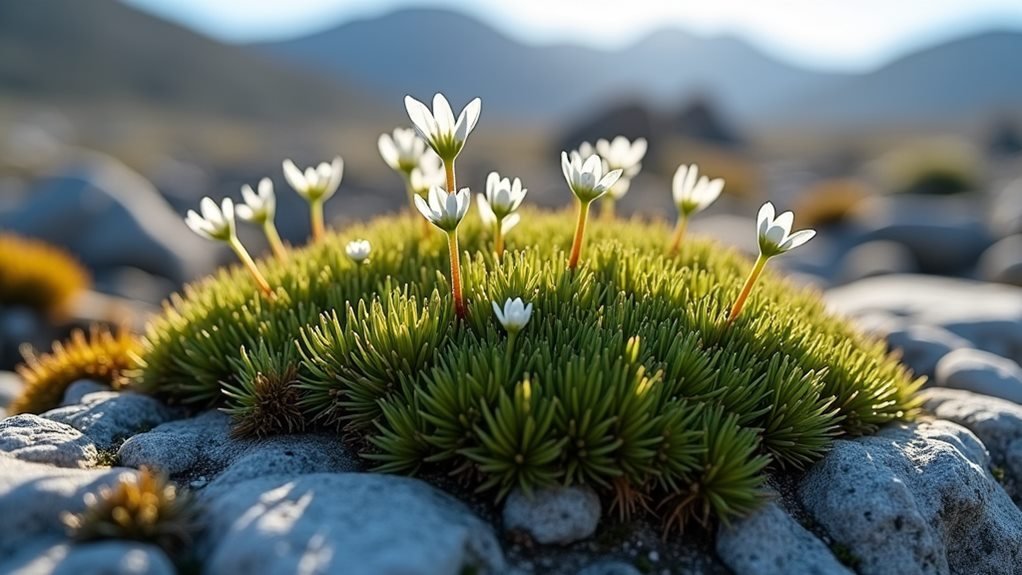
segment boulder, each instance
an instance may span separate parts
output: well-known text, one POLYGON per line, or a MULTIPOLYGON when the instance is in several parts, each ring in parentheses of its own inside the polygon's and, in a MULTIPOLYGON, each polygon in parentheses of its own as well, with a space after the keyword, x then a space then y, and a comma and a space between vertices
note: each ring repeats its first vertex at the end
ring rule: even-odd
POLYGON ((862 243, 847 251, 842 259, 841 268, 838 279, 842 282, 849 282, 869 277, 881 275, 916 272, 918 268, 913 252, 900 243, 884 240, 876 240, 862 243))
POLYGON ((794 520, 777 501, 769 501, 754 513, 718 530, 716 545, 717 556, 738 575, 785 575, 796 573, 811 575, 851 575, 851 571, 837 560, 829 548, 819 539, 794 520))
POLYGON ((1022 177, 1008 184, 1000 193, 995 196, 991 206, 990 212, 991 228, 1002 237, 1014 234, 1022 234, 1022 177))
POLYGON ((932 325, 940 327, 970 342, 971 346, 1022 362, 1022 287, 943 277, 911 275, 891 275, 869 278, 828 290, 824 296, 832 311, 856 318, 867 318, 871 325, 879 325, 878 317, 883 316, 908 325, 932 325))
POLYGON ((87 394, 82 399, 82 403, 57 408, 43 413, 43 417, 69 425, 87 435, 99 449, 112 449, 122 440, 177 417, 177 412, 150 396, 129 392, 118 392, 106 391, 87 394))
POLYGON ((154 546, 131 542, 113 541, 79 544, 46 541, 41 545, 30 545, 7 560, 0 562, 0 572, 15 575, 76 575, 91 574, 114 575, 173 575, 178 572, 163 551, 154 546))
POLYGON ((46 537, 55 538, 63 537, 66 530, 61 517, 65 513, 79 513, 85 508, 84 499, 85 494, 116 483, 122 474, 136 471, 119 468, 91 470, 60 468, 49 465, 27 462, 3 455, 0 459, 0 518, 0 557, 11 557, 28 544, 46 537))
POLYGON ((72 156, 66 163, 35 183, 27 200, 17 210, 0 214, 0 229, 35 237, 68 249, 89 268, 95 270, 132 267, 169 279, 179 285, 214 267, 217 250, 187 229, 180 215, 173 211, 149 181, 115 159, 98 153, 83 151, 72 156))
POLYGON ((1022 573, 1022 514, 987 469, 989 461, 984 446, 970 431, 953 423, 939 420, 931 422, 887 427, 875 436, 836 441, 828 455, 809 470, 798 489, 798 497, 814 521, 838 544, 849 552, 859 574, 1022 573))
POLYGON ((149 431, 131 437, 120 446, 117 457, 122 465, 133 467, 149 466, 173 476, 215 478, 205 489, 210 490, 227 489, 235 483, 258 477, 292 477, 306 473, 353 471, 358 469, 357 461, 336 436, 323 434, 280 435, 262 439, 235 439, 230 436, 230 418, 222 412, 211 410, 192 418, 168 422, 149 431))
POLYGON ((924 375, 932 379, 935 374, 937 363, 946 355, 953 350, 969 347, 970 342, 940 327, 922 324, 898 324, 886 330, 885 337, 889 347, 901 355, 901 361, 910 368, 916 375, 924 375))
POLYGON ((90 380, 78 380, 69 385, 65 392, 60 406, 63 407, 82 403, 86 395, 97 392, 103 392, 110 391, 110 387, 102 383, 90 380))
POLYGON ((528 494, 519 489, 512 490, 508 496, 503 509, 504 529, 524 531, 539 543, 566 545, 589 537, 595 533, 601 514, 601 505, 599 497, 591 488, 583 486, 541 488, 528 494))
POLYGON ((937 363, 935 373, 935 382, 938 386, 964 390, 1004 399, 1022 404, 1022 368, 1015 361, 987 352, 974 349, 964 348, 952 351, 946 355, 937 363))
POLYGON ((211 575, 246 573, 278 574, 303 573, 342 573, 349 575, 459 575, 463 573, 499 574, 507 571, 502 551, 491 527, 472 513, 465 505, 421 481, 409 478, 378 474, 342 473, 318 473, 287 479, 267 477, 242 481, 212 498, 205 490, 199 494, 206 506, 209 523, 204 540, 204 572, 211 575))
POLYGON ((31 414, 22 414, 0 420, 0 453, 25 461, 51 464, 59 467, 86 468, 95 466, 99 456, 98 451, 90 439, 71 426, 31 414))
POLYGON ((1004 471, 1004 486, 1016 501, 1022 502, 1022 427, 1022 407, 1013 402, 957 389, 931 388, 924 391, 921 396, 925 409, 940 418, 955 422, 973 432, 987 447, 993 464, 1004 471))
POLYGON ((981 278, 990 281, 1022 286, 1022 234, 1016 234, 1000 240, 985 251, 979 259, 979 274, 981 278))

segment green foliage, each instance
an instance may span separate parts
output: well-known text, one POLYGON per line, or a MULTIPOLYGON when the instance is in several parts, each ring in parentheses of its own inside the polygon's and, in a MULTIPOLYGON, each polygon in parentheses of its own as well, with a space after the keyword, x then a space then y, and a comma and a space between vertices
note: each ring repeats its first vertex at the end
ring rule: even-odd
MULTIPOLYGON (((492 255, 488 231, 472 217, 460 226, 467 318, 456 320, 449 294, 445 238, 405 219, 386 218, 328 237, 324 243, 293 252, 287 262, 265 261, 259 265, 278 295, 267 301, 244 272, 232 268, 186 288, 149 327, 134 384, 169 401, 206 406, 228 399, 228 409, 251 409, 254 375, 293 365, 298 353, 296 400, 305 424, 335 429, 381 472, 449 474, 469 487, 501 497, 513 488, 531 489, 552 484, 590 484, 622 517, 651 512, 672 530, 691 520, 724 520, 747 513, 758 504, 767 466, 800 469, 821 457, 837 435, 870 433, 880 424, 914 414, 918 384, 879 343, 863 336, 839 318, 828 315, 817 296, 766 273, 738 320, 728 327, 724 317, 750 267, 745 259, 712 243, 691 237, 675 257, 664 254, 669 230, 647 222, 606 221, 593 224, 583 265, 573 273, 565 268, 574 223, 570 215, 526 211, 501 260, 492 255), (509 339, 494 317, 489 302, 517 296, 535 305, 532 320, 517 337, 509 339), (358 267, 343 254, 346 241, 364 237, 373 243, 372 262, 358 267)), ((265 433, 286 432, 290 428, 269 422, 265 433)))
POLYGON ((233 362, 236 370, 234 381, 239 383, 225 382, 223 386, 226 406, 222 409, 232 417, 232 434, 236 437, 262 437, 276 434, 301 432, 305 427, 305 416, 300 406, 301 392, 298 387, 299 363, 297 349, 288 345, 279 353, 271 353, 266 345, 261 342, 254 353, 241 349, 239 358, 233 362))
POLYGON ((69 254, 61 249, 41 241, 7 233, 0 233, 0 305, 9 307, 24 306, 52 316, 64 316, 75 297, 90 286, 90 281, 87 271, 69 254))
POLYGON ((125 473, 111 486, 85 494, 85 510, 78 514, 66 514, 62 517, 73 539, 84 541, 111 539, 133 540, 157 545, 173 556, 182 550, 193 541, 200 528, 198 505, 188 492, 180 491, 164 476, 143 467, 137 473, 125 473))

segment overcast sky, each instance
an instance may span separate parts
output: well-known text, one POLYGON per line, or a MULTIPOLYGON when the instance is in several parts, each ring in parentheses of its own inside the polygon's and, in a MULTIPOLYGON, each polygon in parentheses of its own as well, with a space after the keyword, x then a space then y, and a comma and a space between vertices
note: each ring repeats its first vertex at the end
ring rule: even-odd
POLYGON ((130 4, 150 10, 226 41, 238 42, 291 37, 327 28, 350 19, 374 16, 406 6, 444 6, 470 13, 516 38, 528 42, 570 41, 611 48, 630 42, 657 28, 672 26, 707 35, 726 33, 742 36, 768 53, 804 65, 837 69, 866 69, 911 49, 970 32, 993 28, 1022 29, 1022 0, 569 0, 436 0, 429 2, 402 0, 124 0, 130 4))

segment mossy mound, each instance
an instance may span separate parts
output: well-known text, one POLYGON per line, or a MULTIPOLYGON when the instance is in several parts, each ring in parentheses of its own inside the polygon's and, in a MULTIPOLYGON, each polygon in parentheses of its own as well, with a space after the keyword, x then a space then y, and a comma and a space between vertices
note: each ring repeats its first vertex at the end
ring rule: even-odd
POLYGON ((751 264, 736 253, 698 238, 689 238, 676 256, 666 256, 667 227, 643 221, 601 221, 592 226, 580 269, 565 269, 574 221, 569 214, 526 211, 500 261, 491 252, 488 232, 471 216, 460 227, 467 319, 457 321, 450 301, 446 237, 406 217, 383 218, 330 236, 324 243, 292 252, 287 262, 264 261, 260 265, 277 296, 265 299, 243 269, 229 269, 186 288, 147 330, 135 385, 171 401, 201 406, 226 404, 239 427, 263 434, 313 426, 332 428, 382 472, 453 474, 468 487, 503 495, 509 490, 561 483, 593 485, 621 515, 649 511, 671 526, 691 519, 727 519, 755 508, 768 466, 800 468, 819 458, 838 435, 868 433, 880 424, 913 414, 917 383, 880 342, 865 338, 844 321, 827 314, 818 296, 768 274, 757 287, 743 315, 729 326, 724 319, 751 264), (490 302, 519 296, 536 307, 529 325, 511 341, 494 318, 490 302), (374 247, 369 263, 355 264, 344 255, 344 244, 355 238, 367 238, 374 247), (295 401, 303 422, 295 423, 295 401), (283 405, 288 413, 269 413, 283 405))
POLYGON ((0 305, 9 307, 24 306, 52 316, 62 316, 67 312, 74 298, 90 286, 90 281, 87 271, 69 254, 61 249, 41 241, 8 233, 0 233, 0 305))

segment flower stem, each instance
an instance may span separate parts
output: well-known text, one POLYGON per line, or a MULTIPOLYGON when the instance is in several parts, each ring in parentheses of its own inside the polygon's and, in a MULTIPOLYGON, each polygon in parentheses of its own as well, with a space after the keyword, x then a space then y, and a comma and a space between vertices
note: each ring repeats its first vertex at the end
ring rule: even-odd
POLYGON ((494 249, 498 259, 502 256, 504 249, 504 243, 502 231, 502 220, 497 220, 494 224, 494 249))
POLYGON ((676 254, 687 229, 688 218, 685 214, 680 214, 677 221, 672 237, 669 253, 672 255, 676 254))
POLYGON ((767 257, 761 254, 757 259, 737 299, 732 307, 727 320, 728 324, 732 323, 740 314, 754 286, 768 261, 767 257))
POLYGON ((252 275, 262 292, 268 297, 273 297, 273 293, 271 288, 266 279, 258 269, 256 265, 246 249, 237 237, 235 236, 229 240, 229 244, 239 258, 252 275))
POLYGON ((447 193, 455 193, 456 187, 456 181, 454 160, 443 161, 445 169, 447 193))
POLYGON ((461 278, 460 261, 460 254, 458 244, 457 231, 456 229, 448 233, 448 239, 450 259, 452 292, 456 313, 459 318, 465 318, 465 307, 463 299, 461 278))
POLYGON ((413 219, 415 219, 417 212, 414 201, 415 191, 412 186, 410 172, 401 171, 405 185, 408 203, 408 208, 413 219))
POLYGON ((325 232, 323 206, 323 199, 318 199, 310 202, 311 225, 313 242, 318 243, 323 239, 325 232))
POLYGON ((272 220, 267 220, 264 225, 264 230, 273 253, 276 258, 281 261, 286 261, 288 258, 287 252, 280 237, 275 225, 272 220))
POLYGON ((581 253, 582 247, 591 201, 579 201, 578 219, 568 266, 569 269, 576 269, 581 253))

